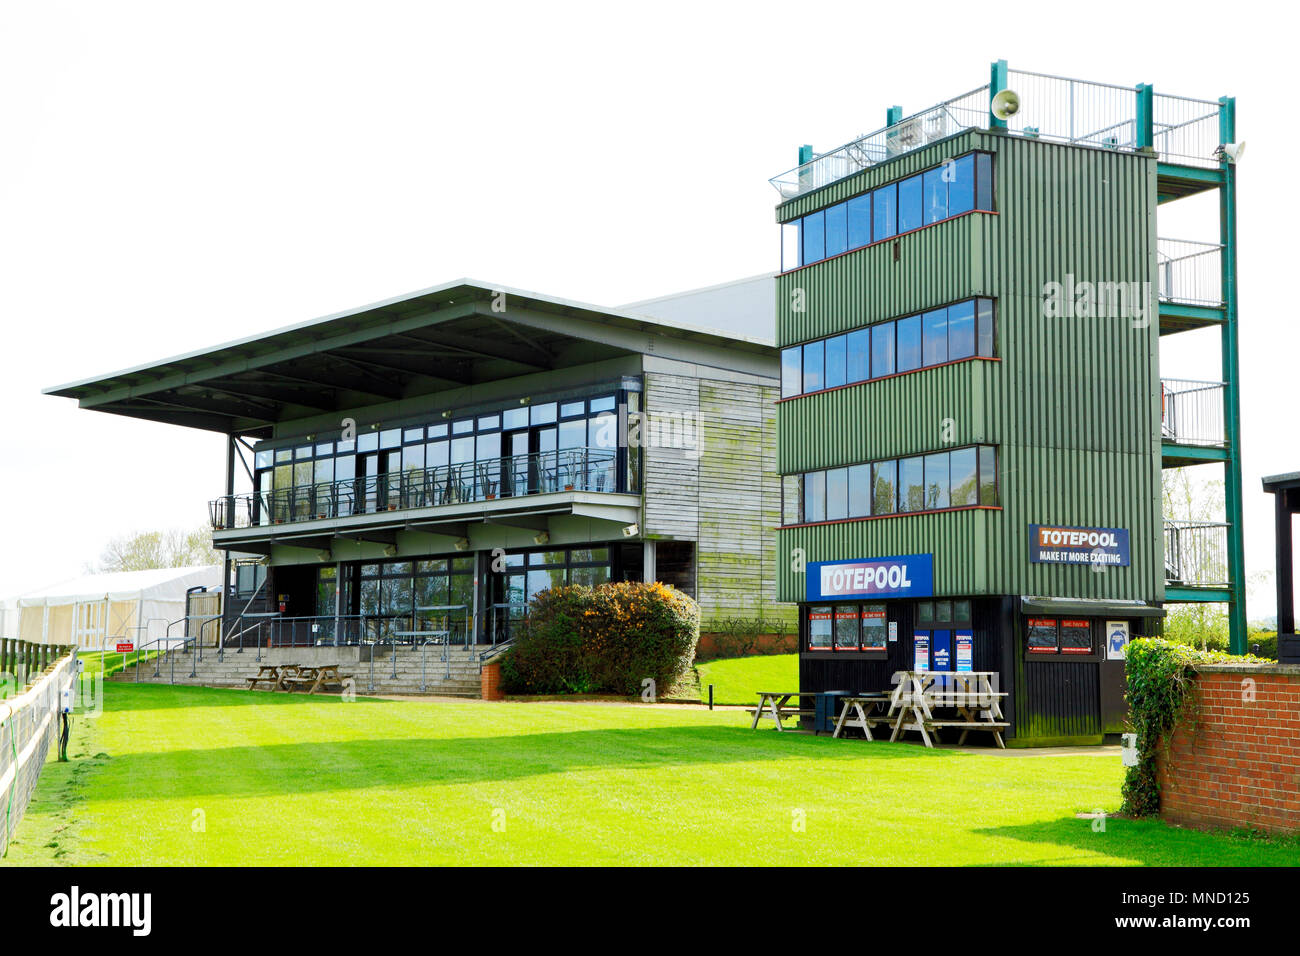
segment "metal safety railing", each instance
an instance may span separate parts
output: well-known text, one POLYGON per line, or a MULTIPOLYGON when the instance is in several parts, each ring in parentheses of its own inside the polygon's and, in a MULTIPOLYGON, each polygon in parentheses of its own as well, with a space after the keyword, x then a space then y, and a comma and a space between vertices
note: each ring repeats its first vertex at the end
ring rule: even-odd
POLYGON ((1222 259, 1222 245, 1216 243, 1160 238, 1157 243, 1158 295, 1162 302, 1213 307, 1223 306, 1221 269, 1222 259))
MULTIPOLYGON (((1020 96, 1020 110, 1006 120, 1008 134, 1094 148, 1132 151, 1139 148, 1139 93, 1135 86, 1123 86, 1019 70, 1008 70, 1008 86, 1020 96)), ((794 199, 874 165, 969 128, 986 128, 989 124, 990 87, 986 84, 831 150, 769 180, 785 200, 794 199)), ((1214 153, 1219 143, 1219 103, 1151 92, 1151 143, 1161 161, 1210 168, 1219 165, 1214 153)))
POLYGON ((37 671, 37 659, 29 642, 5 640, 6 645, 27 645, 23 647, 9 647, 9 652, 22 651, 21 655, 6 658, 6 664, 16 664, 21 659, 28 670, 23 679, 27 686, 23 691, 0 701, 0 855, 4 855, 31 799, 48 754, 57 742, 61 759, 66 757, 68 719, 59 717, 66 712, 65 691, 75 688, 78 675, 75 647, 38 645, 48 649, 39 659, 45 661, 37 671))
POLYGON ((576 448, 496 459, 405 470, 399 473, 300 485, 261 493, 222 496, 208 503, 213 530, 307 521, 567 491, 619 492, 616 449, 576 448))
POLYGON ((1195 521, 1165 521, 1164 526, 1166 584, 1190 587, 1230 587, 1228 569, 1228 533, 1230 527, 1227 523, 1195 521))
POLYGON ((1162 379, 1162 439, 1173 443, 1211 447, 1223 447, 1227 445, 1224 412, 1225 387, 1222 382, 1175 379, 1162 379))

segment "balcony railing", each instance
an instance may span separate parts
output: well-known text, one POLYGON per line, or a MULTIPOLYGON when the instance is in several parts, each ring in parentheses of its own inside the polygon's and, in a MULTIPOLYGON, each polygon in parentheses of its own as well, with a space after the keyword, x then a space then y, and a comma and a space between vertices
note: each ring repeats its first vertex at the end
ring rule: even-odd
POLYGON ((1186 521, 1166 521, 1164 527, 1166 584, 1189 587, 1228 587, 1227 545, 1229 525, 1224 523, 1186 521))
MULTIPOLYGON (((1007 132, 1020 136, 1103 149, 1135 151, 1138 143, 1138 93, 1136 88, 1009 69, 1008 84, 1021 98, 1021 109, 1007 121, 1007 132)), ((988 125, 990 89, 985 85, 836 148, 769 180, 785 200, 793 199, 869 167, 969 128, 983 128, 988 125)), ((1161 161, 1212 168, 1219 164, 1213 153, 1219 144, 1219 103, 1152 93, 1152 143, 1161 161)))
POLYGON ((1171 379, 1162 379, 1162 440, 1179 444, 1212 447, 1223 447, 1227 444, 1224 418, 1224 383, 1218 382, 1171 379))
POLYGON ((225 496, 209 502, 210 518, 214 531, 333 518, 567 491, 619 492, 616 449, 577 448, 483 461, 407 470, 400 473, 294 486, 262 493, 225 496))
POLYGON ((1161 238, 1157 240, 1157 256, 1159 283, 1159 298, 1162 302, 1213 307, 1223 306, 1221 282, 1221 244, 1161 238))

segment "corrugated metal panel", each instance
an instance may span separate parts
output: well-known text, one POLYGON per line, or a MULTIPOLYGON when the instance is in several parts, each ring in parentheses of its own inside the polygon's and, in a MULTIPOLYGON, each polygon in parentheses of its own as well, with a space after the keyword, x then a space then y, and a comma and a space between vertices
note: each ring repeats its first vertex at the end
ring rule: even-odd
POLYGON ((777 344, 783 346, 844 332, 879 320, 906 315, 983 292, 976 280, 984 233, 997 217, 986 213, 973 213, 927 227, 776 277, 777 344))
POLYGON ((999 362, 974 360, 784 401, 775 406, 779 434, 797 437, 780 443, 779 465, 783 475, 923 452, 978 442, 997 442, 1003 437, 994 416, 1000 405, 985 398, 1000 391, 989 380, 1000 376, 999 362))
MULTIPOLYGON (((806 547, 808 561, 915 552, 936 554, 936 588, 942 593, 1048 594, 1152 600, 1163 599, 1160 491, 1158 331, 1150 299, 1146 318, 1058 318, 1046 316, 1042 296, 1046 282, 1151 282, 1155 268, 1155 159, 1133 154, 1074 148, 1016 137, 977 134, 971 143, 994 150, 997 215, 970 215, 905 237, 895 266, 890 242, 789 274, 778 279, 778 341, 797 342, 971 295, 990 294, 998 299, 997 367, 982 363, 983 409, 979 408, 974 368, 950 366, 781 404, 779 409, 781 470, 791 472, 939 448, 937 417, 953 417, 961 441, 975 441, 980 426, 1000 450, 1001 512, 957 512, 782 531, 782 549, 806 547), (1033 523, 1125 527, 1131 531, 1132 566, 1103 571, 1028 563, 1028 526, 1033 523), (808 293, 805 313, 791 313, 789 293, 796 283, 808 293)), ((783 572, 779 593, 786 599, 802 591, 802 579, 783 572)))
POLYGON ((1101 735, 1099 673, 1097 663, 1053 661, 1022 661, 1015 689, 1017 721, 1015 731, 1016 738, 1025 739, 1088 736, 1101 735))
MULTIPOLYGON (((695 450, 677 447, 668 447, 657 441, 644 448, 645 532, 646 536, 698 540, 699 455, 695 450)), ((696 422, 699 412, 699 380, 691 377, 658 373, 645 373, 645 411, 665 422, 672 416, 689 416, 689 421, 696 422)))

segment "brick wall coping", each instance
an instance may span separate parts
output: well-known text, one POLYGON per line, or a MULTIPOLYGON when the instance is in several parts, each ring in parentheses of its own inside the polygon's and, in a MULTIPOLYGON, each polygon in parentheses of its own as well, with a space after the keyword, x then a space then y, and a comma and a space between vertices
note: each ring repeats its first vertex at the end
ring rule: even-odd
POLYGON ((1268 674, 1287 675, 1300 677, 1300 665, 1272 663, 1214 663, 1210 664, 1196 664, 1193 669, 1198 673, 1223 673, 1268 674))

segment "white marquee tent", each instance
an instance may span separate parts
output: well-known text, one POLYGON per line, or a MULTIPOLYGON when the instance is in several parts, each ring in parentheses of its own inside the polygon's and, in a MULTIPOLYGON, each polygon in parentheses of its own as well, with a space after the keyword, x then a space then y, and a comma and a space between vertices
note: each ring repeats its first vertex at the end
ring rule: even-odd
MULTIPOLYGON (((140 645, 168 636, 168 625, 186 617, 186 592, 198 586, 218 590, 222 579, 220 566, 161 569, 89 575, 25 594, 6 603, 17 612, 17 634, 7 633, 13 627, 7 623, 5 636, 37 643, 72 644, 90 650, 112 645, 118 640, 128 640, 140 645)), ((184 636, 186 627, 178 625, 171 628, 171 637, 184 636)))

